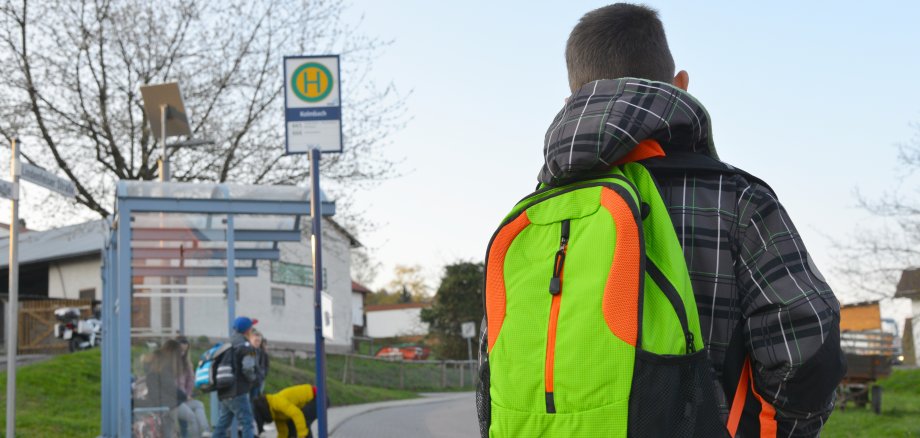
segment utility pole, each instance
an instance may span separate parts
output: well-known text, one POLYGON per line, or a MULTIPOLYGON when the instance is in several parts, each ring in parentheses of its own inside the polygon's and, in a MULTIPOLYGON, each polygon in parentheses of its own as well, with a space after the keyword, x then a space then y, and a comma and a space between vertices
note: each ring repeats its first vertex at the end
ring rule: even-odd
POLYGON ((18 311, 19 307, 18 292, 18 276, 19 272, 18 257, 19 211, 20 152, 18 137, 11 142, 11 179, 13 186, 13 194, 10 198, 11 204, 11 219, 9 229, 9 261, 8 265, 9 279, 9 294, 7 344, 7 366, 6 437, 15 437, 16 383, 16 362, 18 334, 18 311))

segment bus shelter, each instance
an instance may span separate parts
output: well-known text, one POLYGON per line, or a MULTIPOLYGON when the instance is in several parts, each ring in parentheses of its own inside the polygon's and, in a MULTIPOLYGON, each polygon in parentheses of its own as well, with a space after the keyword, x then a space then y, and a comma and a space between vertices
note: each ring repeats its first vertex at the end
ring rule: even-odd
MULTIPOLYGON (((158 332, 144 333, 132 328, 135 299, 168 299, 182 301, 198 298, 221 304, 207 308, 208 315, 220 318, 222 333, 228 333, 236 314, 236 278, 257 275, 259 260, 279 260, 280 242, 301 242, 303 230, 310 228, 310 189, 302 187, 136 181, 119 181, 116 187, 116 211, 103 258, 102 423, 102 437, 123 437, 132 435, 132 427, 139 413, 157 409, 138 405, 132 385, 138 379, 137 352, 145 336, 155 336, 158 332), (226 324, 221 316, 226 305, 226 324)), ((322 197, 322 216, 335 214, 335 204, 322 197)), ((186 316, 180 303, 178 315, 178 334, 183 334, 186 316)))

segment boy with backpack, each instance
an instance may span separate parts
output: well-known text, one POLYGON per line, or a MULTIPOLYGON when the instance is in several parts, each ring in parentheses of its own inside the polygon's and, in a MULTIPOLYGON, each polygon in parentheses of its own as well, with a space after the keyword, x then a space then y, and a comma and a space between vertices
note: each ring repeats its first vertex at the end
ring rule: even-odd
POLYGON ((215 378, 219 401, 219 418, 218 423, 214 428, 213 437, 220 438, 226 438, 234 417, 241 428, 243 438, 253 438, 255 427, 250 396, 250 392, 259 375, 257 367, 257 353, 247 339, 253 327, 259 321, 242 316, 235 319, 233 323, 233 333, 230 340, 231 347, 215 359, 217 366, 212 366, 216 374, 215 378), (228 371, 233 379, 226 379, 226 384, 222 378, 228 371), (227 372, 221 373, 223 367, 227 372))
POLYGON ((771 189, 761 180, 719 160, 712 139, 709 116, 704 107, 686 92, 689 78, 685 70, 676 73, 662 25, 654 9, 630 4, 615 4, 587 13, 572 31, 567 44, 566 58, 572 95, 546 131, 539 189, 519 202, 501 224, 489 244, 486 260, 484 329, 480 344, 480 385, 477 402, 482 436, 609 437, 817 436, 833 408, 833 393, 846 368, 839 344, 839 303, 808 255, 803 242, 771 189))

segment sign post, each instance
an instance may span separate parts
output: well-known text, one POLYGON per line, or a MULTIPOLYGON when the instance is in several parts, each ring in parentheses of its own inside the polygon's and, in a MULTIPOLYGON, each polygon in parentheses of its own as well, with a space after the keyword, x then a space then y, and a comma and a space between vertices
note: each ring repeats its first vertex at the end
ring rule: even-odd
POLYGON ((11 144, 11 171, 12 189, 9 198, 11 202, 11 219, 9 231, 9 262, 8 266, 9 294, 7 344, 7 366, 6 437, 15 437, 16 383, 16 363, 18 332, 18 275, 19 271, 18 258, 19 208, 19 173, 20 152, 18 139, 14 139, 11 144))
POLYGON ((466 322, 461 324, 461 331, 462 337, 467 340, 468 348, 468 361, 472 364, 472 356, 471 339, 476 336, 476 331, 475 322, 466 322))
POLYGON ((18 327, 18 312, 19 304, 18 300, 19 270, 18 255, 19 215, 20 193, 19 187, 21 178, 70 198, 76 197, 76 188, 71 181, 61 178, 40 167, 26 163, 21 163, 20 142, 17 138, 11 142, 11 177, 12 183, 0 180, 0 196, 11 200, 11 215, 9 233, 9 302, 7 340, 7 382, 6 437, 15 437, 16 364, 18 327))
POLYGON ((314 279, 314 332, 316 361, 317 417, 319 438, 328 438, 326 372, 324 334, 322 244, 322 227, 320 177, 320 153, 338 153, 342 151, 341 100, 339 69, 339 56, 297 56, 284 58, 285 114, 285 145, 287 154, 310 153, 312 245, 312 256, 314 279))

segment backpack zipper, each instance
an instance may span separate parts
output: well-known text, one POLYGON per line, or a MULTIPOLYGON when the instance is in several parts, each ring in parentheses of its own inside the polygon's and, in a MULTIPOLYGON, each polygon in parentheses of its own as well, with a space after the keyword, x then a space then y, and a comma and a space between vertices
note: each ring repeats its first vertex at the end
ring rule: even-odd
POLYGON ((565 220, 561 222, 561 233, 560 246, 556 253, 554 265, 553 275, 550 282, 549 291, 551 295, 555 296, 561 293, 561 280, 562 268, 564 263, 569 233, 570 220, 565 220))
POLYGON ((545 387, 546 407, 547 413, 555 413, 554 391, 553 384, 554 357, 556 336, 558 317, 561 303, 562 281, 562 276, 569 237, 570 229, 570 220, 563 220, 561 223, 561 230, 560 245, 555 255, 553 271, 549 287, 549 291, 552 296, 549 325, 547 339, 547 346, 545 368, 545 387))

